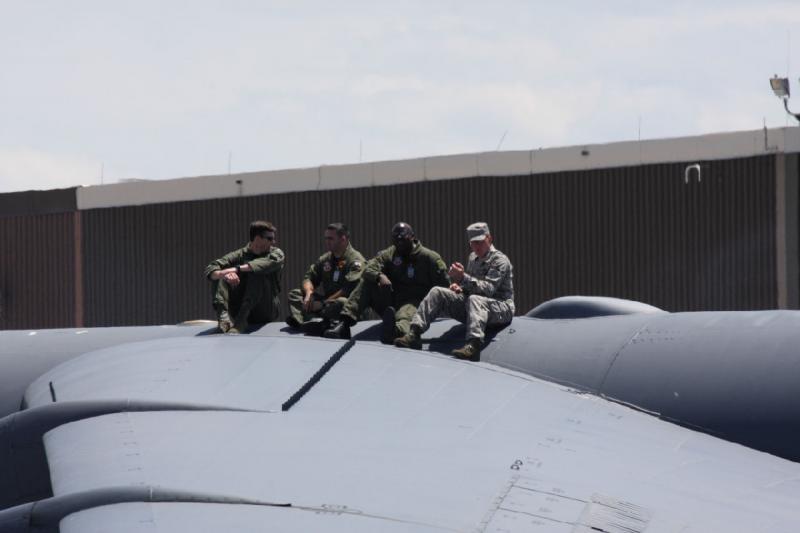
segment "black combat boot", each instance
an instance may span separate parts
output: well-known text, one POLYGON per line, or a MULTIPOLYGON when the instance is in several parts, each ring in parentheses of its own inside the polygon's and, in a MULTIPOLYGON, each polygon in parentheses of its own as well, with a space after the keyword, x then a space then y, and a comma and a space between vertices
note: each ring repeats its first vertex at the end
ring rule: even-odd
POLYGON ((301 324, 300 328, 306 336, 314 336, 319 337, 323 335, 325 331, 331 328, 331 324, 328 319, 324 319, 320 321, 313 320, 307 321, 301 324))
POLYGON ((350 324, 347 319, 342 319, 337 321, 332 321, 332 327, 323 332, 323 337, 335 339, 351 339, 350 324))
POLYGON ((395 307, 389 306, 384 311, 382 315, 381 336, 381 342, 384 344, 392 344, 395 337, 395 307))

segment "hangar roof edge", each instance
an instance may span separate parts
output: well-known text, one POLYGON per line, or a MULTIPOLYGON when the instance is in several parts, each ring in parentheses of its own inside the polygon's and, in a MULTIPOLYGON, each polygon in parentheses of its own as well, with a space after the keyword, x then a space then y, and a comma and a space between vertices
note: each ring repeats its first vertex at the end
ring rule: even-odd
POLYGON ((424 157, 411 159, 264 171, 88 186, 77 188, 77 207, 81 210, 100 208, 294 192, 391 185, 404 183, 490 176, 532 175, 555 172, 623 167, 653 164, 731 159, 771 154, 800 152, 800 127, 781 128, 719 133, 696 136, 583 145, 514 151, 500 151, 424 157))

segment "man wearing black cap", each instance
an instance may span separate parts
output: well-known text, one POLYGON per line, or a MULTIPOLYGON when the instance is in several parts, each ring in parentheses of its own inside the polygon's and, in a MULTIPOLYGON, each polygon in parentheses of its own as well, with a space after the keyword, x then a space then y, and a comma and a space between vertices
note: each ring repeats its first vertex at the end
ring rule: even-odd
POLYGON ((508 258, 493 246, 493 238, 486 222, 476 222, 467 227, 467 237, 472 251, 466 268, 458 262, 452 264, 448 273, 452 282, 448 288, 434 287, 423 300, 412 319, 408 333, 394 340, 396 346, 417 349, 421 348, 421 334, 428 329, 432 320, 440 316, 448 316, 467 324, 467 344, 451 353, 457 358, 478 361, 487 325, 508 324, 512 319, 515 311, 513 291, 513 268, 508 258))
POLYGON ((368 261, 360 282, 350 294, 337 323, 325 332, 324 336, 330 338, 350 338, 350 327, 356 323, 363 312, 370 307, 383 317, 381 341, 390 345, 396 337, 405 335, 409 330, 410 321, 420 303, 433 286, 448 287, 447 267, 438 253, 424 247, 416 237, 411 226, 404 222, 398 222, 392 229, 391 235, 393 244, 368 261))

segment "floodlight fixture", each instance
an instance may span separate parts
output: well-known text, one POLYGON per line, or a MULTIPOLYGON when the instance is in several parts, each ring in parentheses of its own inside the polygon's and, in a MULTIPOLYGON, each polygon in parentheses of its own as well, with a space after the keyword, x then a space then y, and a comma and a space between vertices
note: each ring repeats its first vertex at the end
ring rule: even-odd
POLYGON ((788 107, 788 101, 790 97, 790 87, 788 78, 781 78, 775 75, 770 80, 770 85, 775 95, 783 101, 784 107, 788 114, 792 116, 800 122, 800 114, 797 114, 790 111, 788 107))
POLYGON ((788 78, 780 78, 775 74, 774 77, 770 79, 770 84, 773 91, 776 96, 780 98, 788 98, 790 95, 790 91, 789 82, 788 78))

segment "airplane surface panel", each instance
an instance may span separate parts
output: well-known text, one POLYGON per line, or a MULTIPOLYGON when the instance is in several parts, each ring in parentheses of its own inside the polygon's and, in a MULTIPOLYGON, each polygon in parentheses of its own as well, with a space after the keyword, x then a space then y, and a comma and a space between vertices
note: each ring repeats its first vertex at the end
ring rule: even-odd
POLYGON ((511 325, 497 334, 501 341, 495 349, 487 349, 482 356, 482 360, 567 385, 594 392, 600 391, 604 377, 613 363, 616 355, 631 338, 648 323, 663 314, 636 314, 617 316, 605 316, 577 319, 543 319, 516 317, 511 325))
MULTIPOLYGON (((65 424, 44 435, 55 499, 75 496, 112 487, 164 487, 195 494, 217 494, 259 502, 286 503, 308 509, 346 508, 353 514, 453 531, 557 531, 566 524, 577 530, 619 531, 614 524, 624 524, 628 531, 787 531, 800 520, 797 502, 800 465, 665 422, 619 404, 485 364, 468 364, 437 355, 357 343, 287 412, 144 412, 111 414, 65 424)), ((178 503, 168 511, 151 513, 158 531, 181 531, 178 503)), ((322 529, 337 531, 376 531, 375 523, 354 521, 350 523, 330 521, 322 529)), ((112 505, 101 509, 112 523, 136 521, 136 514, 112 505)), ((209 524, 224 523, 225 505, 203 506, 209 524)), ((272 368, 268 357, 258 373, 263 376, 283 372, 280 357, 272 368)), ((304 512, 289 520, 289 531, 304 512)), ((242 384, 258 389, 258 379, 242 384)))
POLYGON ((184 503, 125 503, 99 507, 69 515, 60 522, 60 533, 150 533, 159 532, 182 533, 228 532, 247 533, 263 533, 267 531, 286 533, 306 533, 316 531, 360 531, 394 533, 435 533, 454 530, 412 522, 403 522, 390 517, 371 516, 344 508, 334 506, 311 508, 295 507, 287 508, 249 505, 184 503))
POLYGON ((283 401, 308 380, 343 343, 339 341, 243 336, 238 337, 207 336, 190 338, 164 339, 128 344, 88 353, 65 363, 44 374, 28 388, 25 398, 30 408, 52 403, 54 395, 58 402, 115 399, 142 399, 166 402, 177 401, 244 409, 279 410, 283 401))
POLYGON ((140 327, 5 331, 1 332, 0 355, 0 418, 20 409, 20 402, 27 386, 36 378, 53 367, 86 352, 124 343, 150 339, 191 336, 201 334, 209 329, 208 325, 195 326, 144 326, 140 327))
POLYGON ((358 424, 374 423, 380 426, 396 422, 413 426, 421 424, 459 426, 472 432, 474 419, 481 417, 487 418, 513 400, 515 395, 530 383, 528 379, 511 372, 495 368, 487 372, 486 368, 441 355, 358 343, 329 371, 323 379, 292 408, 293 413, 306 413, 310 416, 334 416, 342 423, 353 421, 358 424))
POLYGON ((601 394, 655 411, 670 419, 690 422, 693 427, 707 428, 719 435, 736 436, 738 441, 750 446, 796 460, 800 459, 797 437, 800 433, 800 398, 797 394, 797 385, 800 381, 800 313, 781 311, 761 312, 716 312, 669 314, 657 316, 621 349, 600 390, 601 394))

